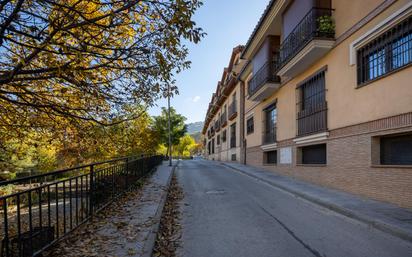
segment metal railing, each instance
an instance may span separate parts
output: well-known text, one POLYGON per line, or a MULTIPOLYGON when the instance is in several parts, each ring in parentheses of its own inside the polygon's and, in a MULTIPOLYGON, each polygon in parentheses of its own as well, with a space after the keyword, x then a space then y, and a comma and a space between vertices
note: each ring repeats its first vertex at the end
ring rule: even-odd
POLYGON ((229 119, 233 119, 236 116, 237 112, 237 101, 235 100, 234 99, 230 105, 229 104, 229 109, 228 111, 229 115, 229 119))
POLYGON ((276 142, 276 128, 273 128, 269 131, 265 131, 263 134, 263 144, 272 144, 276 142))
POLYGON ((280 59, 281 67, 285 64, 291 59, 313 39, 318 38, 330 39, 334 39, 335 33, 334 24, 332 18, 331 19, 333 9, 327 8, 317 8, 315 7, 310 10, 288 36, 283 41, 280 47, 280 59))
POLYGON ((297 135, 302 136, 311 134, 319 132, 327 131, 327 102, 318 102, 320 103, 315 103, 308 107, 304 110, 298 112, 297 117, 297 135))
POLYGON ((267 62, 260 68, 249 82, 248 88, 248 92, 249 96, 251 96, 255 94, 261 87, 267 83, 280 83, 280 77, 276 75, 276 70, 278 69, 279 65, 279 55, 278 53, 273 57, 275 57, 275 61, 271 61, 267 62))
POLYGON ((77 167, 13 180, 0 182, 0 188, 12 187, 16 192, 0 197, 0 203, 2 207, 0 211, 1 256, 10 257, 19 256, 36 256, 89 219, 122 194, 136 185, 137 181, 150 172, 163 161, 161 156, 149 156, 137 158, 123 158, 81 166, 77 167))

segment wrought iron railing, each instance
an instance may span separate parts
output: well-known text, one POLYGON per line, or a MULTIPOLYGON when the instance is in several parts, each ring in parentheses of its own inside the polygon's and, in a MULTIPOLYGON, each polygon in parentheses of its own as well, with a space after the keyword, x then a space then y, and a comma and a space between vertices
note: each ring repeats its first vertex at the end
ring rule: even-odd
POLYGON ((334 23, 332 19, 332 13, 333 9, 327 8, 312 8, 304 17, 300 22, 287 37, 283 41, 280 47, 280 59, 281 67, 285 64, 292 58, 312 40, 316 38, 330 39, 334 39, 335 34, 334 23))
POLYGON ((303 110, 297 113, 297 135, 302 136, 320 132, 327 131, 327 102, 319 102, 307 107, 303 110))
POLYGON ((233 119, 236 116, 237 112, 237 101, 235 100, 234 99, 230 105, 229 104, 229 109, 228 111, 229 115, 229 119, 233 119))
POLYGON ((137 181, 150 172, 163 161, 161 156, 148 156, 136 158, 121 158, 105 162, 95 163, 78 167, 7 181, 0 182, 0 188, 13 187, 16 192, 0 197, 0 203, 2 207, 0 212, 1 256, 10 257, 19 256, 36 256, 89 219, 96 213, 109 204, 123 193, 135 186, 137 181))
POLYGON ((263 144, 272 144, 276 142, 276 127, 273 128, 269 130, 271 131, 265 131, 263 134, 263 144))
POLYGON ((275 61, 271 61, 267 62, 260 68, 249 82, 248 86, 248 90, 249 96, 251 96, 255 94, 259 89, 267 83, 280 83, 280 77, 276 75, 276 71, 278 68, 279 64, 278 59, 279 61, 279 55, 278 53, 273 57, 275 57, 275 61))

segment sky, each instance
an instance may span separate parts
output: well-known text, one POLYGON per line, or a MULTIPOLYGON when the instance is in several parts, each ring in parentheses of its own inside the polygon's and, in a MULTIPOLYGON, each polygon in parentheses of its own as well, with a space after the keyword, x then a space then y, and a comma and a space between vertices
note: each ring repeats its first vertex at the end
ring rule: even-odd
MULTIPOLYGON (((191 68, 182 72, 176 76, 176 84, 179 89, 179 95, 175 96, 171 101, 171 106, 175 108, 178 112, 187 118, 187 123, 203 121, 213 92, 215 92, 216 86, 222 75, 223 69, 228 66, 233 48, 239 45, 245 45, 263 12, 270 0, 204 0, 204 4, 197 12, 194 17, 194 20, 207 34, 199 44, 194 44, 188 45, 189 51, 188 59, 192 62, 191 68)), ((161 100, 157 102, 157 107, 154 107, 149 110, 150 115, 159 115, 161 107, 167 107, 167 100, 161 100)))

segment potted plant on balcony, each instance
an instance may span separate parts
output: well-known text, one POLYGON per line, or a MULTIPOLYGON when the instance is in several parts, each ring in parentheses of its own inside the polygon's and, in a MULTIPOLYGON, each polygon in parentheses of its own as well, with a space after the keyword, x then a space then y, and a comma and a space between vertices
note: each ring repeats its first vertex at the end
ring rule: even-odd
POLYGON ((335 30, 335 24, 333 18, 329 15, 322 15, 324 16, 320 16, 317 20, 318 24, 318 32, 322 35, 329 35, 334 34, 335 30))

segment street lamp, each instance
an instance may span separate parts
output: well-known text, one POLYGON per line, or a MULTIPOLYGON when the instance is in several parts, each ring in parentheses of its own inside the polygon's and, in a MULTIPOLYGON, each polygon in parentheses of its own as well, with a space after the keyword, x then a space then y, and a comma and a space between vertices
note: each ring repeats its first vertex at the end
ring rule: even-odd
POLYGON ((170 86, 168 83, 168 95, 167 93, 168 101, 168 136, 169 146, 168 144, 169 150, 169 166, 172 166, 172 154, 171 149, 172 151, 171 144, 171 127, 170 110, 170 86))

